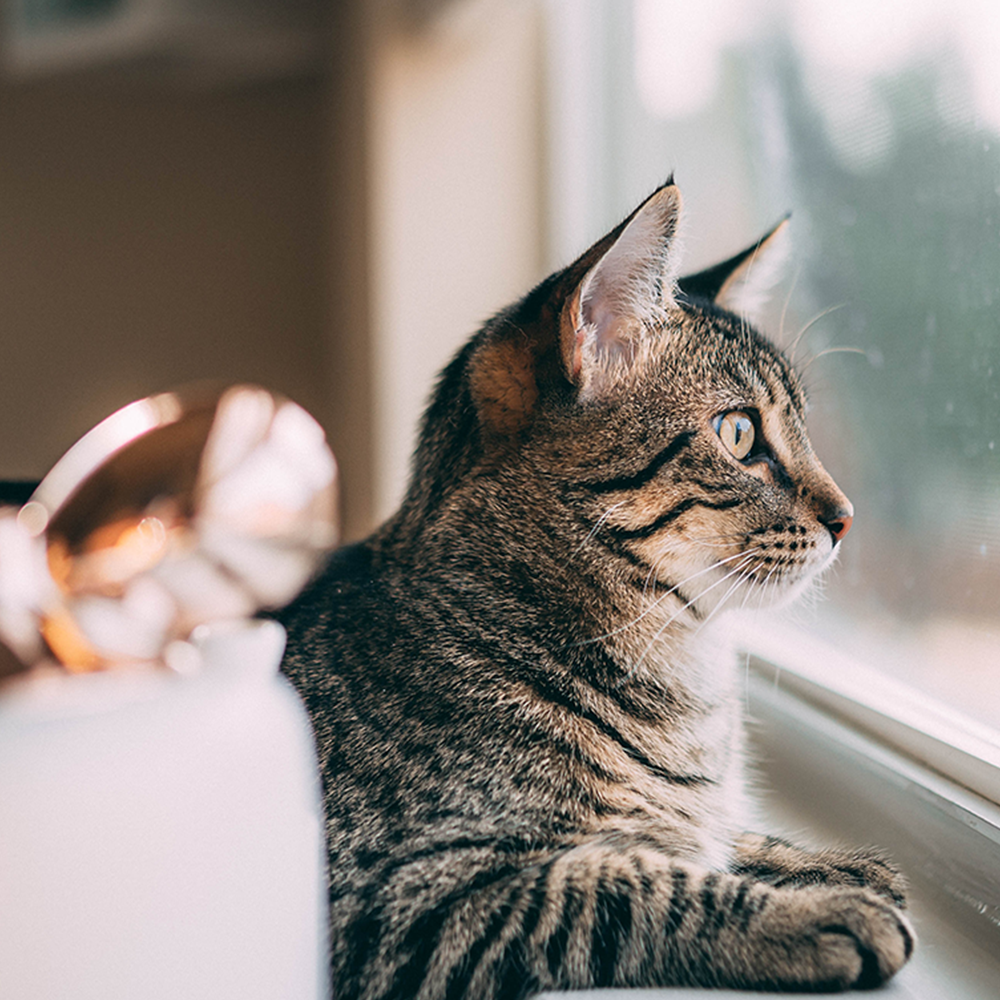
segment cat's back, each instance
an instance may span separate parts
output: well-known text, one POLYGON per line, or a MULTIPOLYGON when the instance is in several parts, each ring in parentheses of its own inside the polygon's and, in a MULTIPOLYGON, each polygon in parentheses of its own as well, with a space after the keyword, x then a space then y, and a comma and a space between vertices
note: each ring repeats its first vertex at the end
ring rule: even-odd
POLYGON ((457 670, 450 669, 438 650, 441 604, 427 595, 427 584, 418 573, 406 573, 377 554, 370 543, 356 543, 336 551, 324 571, 294 604, 280 614, 289 637, 283 670, 305 700, 315 728, 325 775, 349 780, 354 770, 362 770, 364 783, 370 788, 382 776, 387 787, 399 782, 394 767, 413 769, 416 756, 445 750, 448 742, 435 735, 447 731, 453 743, 462 736, 462 719, 457 707, 475 696, 457 670))
MULTIPOLYGON (((281 617, 289 636, 283 669, 306 703, 314 727, 329 809, 351 825, 361 817, 393 828, 392 840, 472 816, 488 826, 510 821, 510 812, 502 813, 497 803, 515 807, 525 768, 530 769, 529 746, 544 743, 549 735, 526 722, 523 686, 516 679, 514 643, 509 635, 490 634, 434 567, 404 567, 367 541, 336 551, 324 573, 281 617)), ((545 754, 550 772, 557 768, 550 755, 545 754)))

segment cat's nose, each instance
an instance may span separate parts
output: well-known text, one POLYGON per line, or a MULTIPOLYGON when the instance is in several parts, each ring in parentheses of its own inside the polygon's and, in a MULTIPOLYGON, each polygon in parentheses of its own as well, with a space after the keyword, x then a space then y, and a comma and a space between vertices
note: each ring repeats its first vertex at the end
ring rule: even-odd
POLYGON ((853 509, 849 507, 844 507, 828 514, 824 513, 819 519, 824 526, 828 529, 832 537, 834 544, 838 543, 849 531, 853 521, 853 509))

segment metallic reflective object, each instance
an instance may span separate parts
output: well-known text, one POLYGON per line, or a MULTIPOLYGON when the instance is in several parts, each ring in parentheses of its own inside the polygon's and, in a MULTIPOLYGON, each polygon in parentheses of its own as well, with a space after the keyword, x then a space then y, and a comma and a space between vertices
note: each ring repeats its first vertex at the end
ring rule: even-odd
POLYGON ((259 610, 280 607, 295 596, 336 541, 336 464, 318 424, 297 405, 256 386, 238 385, 222 390, 191 389, 154 396, 126 406, 95 427, 64 455, 20 511, 0 512, 0 635, 25 664, 50 656, 71 671, 87 671, 137 661, 181 662, 184 658, 164 651, 203 623, 249 617, 259 610))

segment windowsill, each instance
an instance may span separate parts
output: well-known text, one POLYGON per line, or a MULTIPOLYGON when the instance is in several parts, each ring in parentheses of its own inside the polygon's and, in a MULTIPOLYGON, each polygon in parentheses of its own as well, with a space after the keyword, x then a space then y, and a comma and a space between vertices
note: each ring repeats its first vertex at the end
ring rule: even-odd
MULTIPOLYGON (((873 721, 864 711, 874 712, 878 725, 892 714, 883 690, 873 692, 874 707, 864 705, 858 691, 844 691, 850 680, 839 670, 828 687, 804 670, 778 669, 787 664, 753 655, 748 664, 747 688, 752 753, 759 766, 763 831, 786 835, 804 846, 836 843, 881 846, 899 863, 911 881, 910 908, 920 941, 914 958, 879 995, 906 1000, 997 1000, 1000 981, 1000 807, 904 752, 861 732, 845 701, 861 707, 861 725, 873 721)), ((662 998, 670 1000, 778 996, 753 992, 677 989, 592 991, 595 1000, 662 998)), ((752 641, 754 652, 774 654, 775 643, 752 641)), ((916 722, 909 703, 899 705, 906 724, 916 722)), ((944 729, 935 729, 931 743, 944 736, 944 729)), ((789 650, 782 636, 782 660, 789 650)))
MULTIPOLYGON (((1000 732, 955 710, 940 700, 862 663, 808 633, 772 622, 765 625, 748 618, 738 626, 743 648, 750 651, 752 668, 767 680, 911 758, 944 775, 992 803, 1000 803, 1000 732)), ((988 823, 1000 817, 998 813, 986 819, 988 823)))

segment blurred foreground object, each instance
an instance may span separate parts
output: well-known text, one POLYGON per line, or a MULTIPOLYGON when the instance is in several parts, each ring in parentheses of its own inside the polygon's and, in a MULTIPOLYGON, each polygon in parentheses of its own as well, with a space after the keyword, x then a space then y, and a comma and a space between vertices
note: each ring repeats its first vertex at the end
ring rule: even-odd
POLYGON ((0 991, 5 1000, 72 997, 76 1000, 324 999, 328 993, 322 809, 309 720, 289 683, 278 673, 286 637, 279 623, 249 617, 293 599, 335 541, 336 466, 319 425, 297 405, 254 386, 163 393, 126 406, 92 429, 60 459, 23 507, 0 510, 0 634, 13 653, 0 662, 0 673, 17 673, 0 685, 0 991))
POLYGON ((185 677, 163 670, 126 670, 89 674, 45 673, 0 692, 0 994, 6 1000, 179 1000, 276 1000, 323 1000, 328 994, 323 832, 316 765, 308 720, 292 688, 278 673, 285 633, 275 621, 254 621, 202 627, 193 641, 204 669, 185 677))
POLYGON ((156 395, 126 406, 95 427, 60 459, 21 510, 0 512, 0 636, 26 665, 51 656, 70 671, 85 672, 128 663, 161 661, 183 672, 196 664, 194 649, 183 641, 202 623, 247 619, 259 610, 283 606, 299 592, 336 540, 336 464, 318 424, 299 406, 255 386, 238 385, 221 391, 187 390, 156 395))

